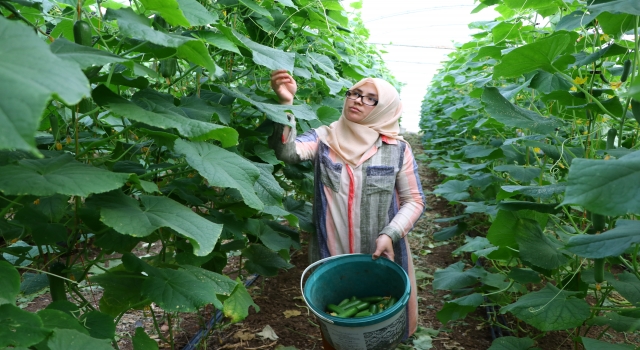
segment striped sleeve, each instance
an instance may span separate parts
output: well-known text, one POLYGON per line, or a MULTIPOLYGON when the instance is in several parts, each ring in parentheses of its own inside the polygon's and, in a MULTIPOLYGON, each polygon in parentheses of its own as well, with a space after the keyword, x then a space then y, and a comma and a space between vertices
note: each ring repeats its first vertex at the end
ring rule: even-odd
POLYGON ((290 130, 285 130, 285 125, 281 124, 276 124, 273 133, 269 139, 269 145, 275 152, 278 159, 286 163, 297 163, 314 158, 317 152, 319 139, 314 129, 311 129, 297 137, 295 117, 288 115, 290 121, 292 122, 293 126, 288 128, 290 130))
POLYGON ((423 213, 426 203, 418 173, 418 167, 410 147, 405 147, 403 163, 401 168, 396 177, 396 189, 399 201, 399 210, 387 226, 382 230, 381 234, 385 234, 391 237, 394 243, 406 236, 423 213))

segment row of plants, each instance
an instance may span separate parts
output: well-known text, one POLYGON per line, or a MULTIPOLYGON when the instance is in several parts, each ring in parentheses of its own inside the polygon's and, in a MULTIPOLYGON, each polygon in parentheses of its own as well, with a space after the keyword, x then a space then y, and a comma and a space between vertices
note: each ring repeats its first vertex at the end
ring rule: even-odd
POLYGON ((513 336, 496 339, 491 349, 529 349, 535 347, 535 340, 552 331, 567 331, 566 343, 577 349, 634 349, 632 344, 613 344, 606 331, 633 332, 640 328, 640 221, 635 220, 640 211, 640 169, 639 134, 640 111, 639 46, 640 8, 635 0, 556 1, 482 0, 474 11, 492 7, 499 15, 495 21, 470 23, 477 32, 469 42, 458 45, 435 77, 423 101, 421 126, 426 153, 420 156, 442 175, 444 181, 433 191, 457 207, 459 216, 438 220, 452 225, 434 234, 436 239, 465 241, 454 253, 470 257, 472 266, 460 261, 434 273, 433 288, 452 292, 437 316, 444 323, 462 319, 479 307, 494 307, 518 320, 511 325, 495 323, 513 336))
MULTIPOLYGON (((358 15, 361 0, 346 10, 338 0, 133 0, 128 2, 109 0, 0 0, 0 253, 0 348, 65 350, 118 348, 116 325, 130 309, 150 312, 161 341, 175 347, 172 329, 165 338, 158 327, 161 320, 173 328, 180 313, 197 313, 209 305, 223 312, 229 322, 242 321, 252 307, 259 310, 242 283, 245 272, 270 277, 289 267, 289 250, 300 248, 299 228, 312 233, 309 198, 312 194, 311 163, 285 167, 266 144, 275 122, 289 124, 285 111, 297 115, 300 132, 337 120, 343 102, 337 94, 364 76, 382 76, 392 80, 382 63, 378 51, 364 43, 369 35, 358 15), (269 86, 270 71, 285 68, 297 78, 299 88, 294 106, 279 106, 269 86), (49 287, 52 301, 45 309, 30 313, 16 305, 16 298, 42 292, 49 287), (240 267, 234 272, 225 269, 231 256, 239 256, 240 267), (86 295, 99 291, 103 292, 97 308, 86 295), (159 248, 139 254, 140 249, 156 243, 159 248), (165 311, 156 316, 152 303, 165 311)), ((142 327, 132 333, 133 349, 159 348, 142 327)))

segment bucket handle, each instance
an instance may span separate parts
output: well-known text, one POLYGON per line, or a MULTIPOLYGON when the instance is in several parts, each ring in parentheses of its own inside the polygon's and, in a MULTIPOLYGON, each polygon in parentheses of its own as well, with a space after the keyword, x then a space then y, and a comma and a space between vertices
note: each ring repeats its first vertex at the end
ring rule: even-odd
POLYGON ((303 285, 304 277, 309 270, 318 265, 331 260, 341 257, 345 255, 370 255, 368 254, 344 254, 342 255, 337 255, 328 257, 317 261, 308 266, 303 272, 301 276, 300 282, 300 286, 303 300, 309 309, 319 318, 327 323, 334 324, 333 321, 320 314, 315 312, 311 307, 307 301, 306 297, 304 295, 304 290, 303 285))

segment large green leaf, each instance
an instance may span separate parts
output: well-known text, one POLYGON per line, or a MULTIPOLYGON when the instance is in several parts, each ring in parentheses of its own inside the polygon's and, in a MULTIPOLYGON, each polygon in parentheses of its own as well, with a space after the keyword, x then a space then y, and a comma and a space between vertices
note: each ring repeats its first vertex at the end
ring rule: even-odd
POLYGON ((63 311, 58 310, 54 309, 44 309, 37 312, 37 314, 41 319, 43 323, 43 327, 50 330, 59 329, 71 329, 79 332, 86 335, 89 335, 89 331, 79 322, 77 318, 70 314, 63 311))
POLYGON ((133 97, 131 102, 114 93, 103 84, 94 89, 92 95, 95 102, 99 105, 104 106, 115 113, 131 120, 137 121, 163 129, 175 128, 182 136, 198 140, 216 139, 220 141, 225 148, 237 144, 237 131, 232 128, 189 118, 186 112, 173 104, 173 96, 160 93, 154 90, 147 89, 137 92, 133 97))
POLYGON ((56 329, 48 340, 47 343, 48 348, 52 350, 84 350, 88 349, 95 350, 112 350, 111 342, 107 339, 96 339, 75 330, 65 329, 56 329))
POLYGON ((177 0, 140 0, 145 9, 154 13, 160 14, 166 22, 172 25, 177 26, 189 27, 190 25, 189 21, 185 17, 179 5, 177 0))
POLYGON ((188 41, 193 40, 193 38, 171 34, 166 34, 156 30, 151 27, 149 18, 137 14, 130 8, 124 8, 115 10, 110 8, 105 13, 105 20, 117 20, 120 30, 120 34, 132 38, 148 41, 155 44, 168 47, 178 47, 188 41))
POLYGON ((635 152, 616 160, 574 159, 571 163, 563 205, 578 204, 588 210, 598 214, 616 216, 631 213, 640 213, 640 172, 640 152, 635 152))
POLYGON ((0 305, 0 347, 6 347, 10 346, 21 347, 28 347, 36 344, 43 340, 49 332, 43 328, 43 322, 36 314, 23 310, 11 304, 0 305))
POLYGON ((281 50, 268 47, 257 43, 237 32, 233 30, 233 35, 242 42, 245 46, 251 50, 254 63, 268 68, 272 70, 284 69, 292 73, 294 66, 295 54, 291 52, 286 52, 281 50))
POLYGON ((116 335, 116 326, 113 317, 105 313, 96 310, 92 310, 81 315, 80 322, 88 329, 90 337, 101 339, 114 339, 116 335))
POLYGON ((469 185, 468 181, 450 180, 443 184, 438 185, 433 192, 435 194, 441 195, 450 201, 461 201, 466 199, 470 197, 470 195, 467 191, 470 185, 469 185))
POLYGON ((195 0, 177 0, 184 15, 191 25, 192 26, 204 26, 210 24, 216 23, 218 20, 218 16, 216 12, 212 12, 195 0))
POLYGON ((3 282, 0 285, 0 305, 5 304, 10 304, 15 305, 15 301, 16 297, 20 291, 20 275, 16 269, 9 263, 5 261, 0 261, 0 278, 3 282))
POLYGON ((173 312, 192 312, 197 311, 199 307, 209 304, 214 304, 218 309, 223 306, 220 300, 215 296, 219 293, 228 297, 235 287, 235 283, 227 277, 196 267, 188 266, 184 269, 156 268, 144 262, 130 252, 123 256, 123 262, 127 268, 132 267, 139 268, 147 274, 142 285, 142 291, 145 296, 157 304, 165 310, 173 312))
POLYGON ((108 64, 127 61, 128 59, 118 56, 106 51, 100 50, 90 47, 77 44, 69 41, 63 38, 61 38, 54 41, 50 46, 51 51, 63 60, 68 61, 76 62, 80 68, 87 68, 93 66, 93 65, 100 66, 108 64))
POLYGON ((146 334, 145 330, 141 327, 136 327, 135 334, 132 338, 133 348, 135 350, 158 350, 159 348, 157 343, 146 334))
POLYGON ((234 42, 230 40, 223 34, 210 31, 199 31, 194 33, 194 35, 204 40, 208 43, 217 47, 221 49, 240 54, 240 52, 237 46, 234 42))
POLYGON ((553 65, 556 58, 565 51, 571 42, 571 37, 567 32, 555 34, 549 37, 537 40, 532 43, 516 48, 502 57, 502 61, 494 69, 494 77, 512 77, 521 75, 538 69, 542 69, 552 73, 556 71, 553 65))
POLYGON ((142 296, 142 281, 140 274, 124 271, 122 269, 122 264, 106 273, 91 277, 92 282, 98 283, 104 289, 104 293, 100 301, 100 310, 110 316, 115 317, 135 306, 141 308, 151 303, 151 301, 142 296))
POLYGON ((525 220, 530 219, 536 220, 540 225, 540 227, 545 227, 548 219, 548 214, 544 214, 527 210, 515 212, 511 211, 500 210, 490 227, 486 237, 494 246, 515 248, 517 244, 516 236, 518 232, 524 231, 526 229, 525 220))
POLYGON ((547 199, 551 198, 555 195, 564 193, 566 188, 564 184, 552 184, 554 185, 536 186, 516 186, 512 185, 508 186, 502 186, 501 189, 507 192, 514 192, 516 191, 524 195, 529 196, 534 198, 547 199))
POLYGON ((309 62, 315 65, 335 79, 337 79, 336 73, 333 61, 328 57, 324 55, 313 52, 309 52, 308 56, 309 58, 309 62))
POLYGON ((259 4, 252 0, 237 0, 241 3, 250 9, 263 16, 267 17, 271 19, 272 17, 270 12, 259 4))
POLYGON ((597 13, 608 12, 614 14, 629 14, 637 16, 640 16, 640 3, 635 0, 611 0, 613 1, 601 2, 598 4, 591 5, 587 8, 593 13, 597 13))
POLYGON ((514 232, 516 236, 516 241, 519 247, 520 257, 525 261, 535 266, 549 270, 557 268, 568 262, 570 259, 559 250, 563 246, 555 240, 544 234, 538 222, 530 219, 522 219, 522 225, 518 231, 514 232))
POLYGON ((292 112, 297 119, 310 120, 318 119, 317 117, 309 105, 305 104, 299 105, 279 105, 260 102, 252 99, 248 96, 235 89, 229 89, 224 86, 218 86, 223 93, 228 96, 234 97, 249 103, 251 105, 262 112, 265 113, 268 118, 276 122, 283 124, 290 125, 286 115, 287 112, 292 112))
POLYGON ((627 249, 631 246, 640 242, 640 222, 633 220, 617 220, 615 228, 604 232, 598 235, 593 235, 585 234, 571 237, 565 248, 569 251, 580 256, 594 259, 619 256, 627 249))
POLYGON ((530 87, 535 89, 539 91, 544 94, 548 94, 555 91, 568 91, 572 86, 572 84, 559 75, 546 72, 542 70, 539 70, 535 77, 531 80, 530 87))
POLYGON ((553 132, 557 128, 561 126, 562 122, 554 117, 544 117, 535 112, 522 108, 512 103, 501 95, 498 89, 493 87, 486 87, 482 95, 482 100, 485 104, 485 109, 490 116, 506 126, 515 127, 526 129, 531 129, 531 131, 545 134, 553 132))
POLYGON ((75 63, 66 61, 51 53, 49 47, 35 34, 33 29, 19 21, 11 21, 0 16, 0 82, 0 124, 2 128, 0 135, 0 149, 16 149, 36 152, 35 135, 42 115, 48 102, 54 95, 69 105, 74 105, 90 93, 89 82, 80 69, 75 63))
POLYGON ((254 186, 260 175, 260 171, 249 161, 236 154, 214 145, 202 142, 196 143, 181 140, 177 140, 174 147, 175 151, 181 154, 185 155, 187 162, 203 176, 206 178, 210 186, 238 189, 245 203, 252 208, 260 210, 265 206, 255 193, 254 186))
POLYGON ((525 350, 529 349, 534 346, 534 341, 530 338, 519 338, 511 336, 501 337, 497 338, 493 341, 491 347, 487 350, 525 350))
POLYGON ((212 74, 216 76, 222 76, 224 72, 212 59, 210 54, 207 48, 203 42, 198 40, 194 40, 185 43, 178 47, 177 52, 178 57, 182 58, 205 68, 212 74))
POLYGON ((434 290, 447 290, 465 288, 478 283, 480 278, 486 275, 486 272, 480 267, 474 267, 465 271, 464 270, 465 264, 460 261, 451 265, 444 269, 437 269, 434 275, 433 286, 434 290))
POLYGON ((214 223, 200 216, 187 207, 167 197, 141 195, 139 197, 145 209, 140 208, 136 200, 125 195, 120 191, 116 191, 94 197, 90 200, 90 204, 100 207, 101 221, 113 228, 120 233, 138 237, 144 237, 163 227, 169 227, 181 235, 188 238, 193 246, 193 253, 198 256, 205 256, 212 251, 220 236, 222 225, 214 223))
POLYGON ((20 161, 15 165, 8 165, 0 168, 0 190, 7 195, 24 195, 49 196, 57 193, 67 195, 75 195, 85 197, 94 193, 101 193, 113 190, 124 185, 129 177, 129 174, 115 173, 77 162, 69 153, 53 158, 46 158, 37 160, 25 159, 20 161))
POLYGON ((260 312, 260 307, 254 303, 250 295, 242 283, 237 283, 237 286, 229 298, 224 301, 224 305, 223 312, 225 316, 231 319, 231 322, 237 322, 241 321, 247 317, 249 313, 249 307, 253 306, 256 312, 260 312))
POLYGON ((597 14, 591 13, 587 14, 583 11, 578 10, 573 12, 562 17, 556 25, 556 30, 571 30, 575 29, 579 27, 585 27, 594 20, 597 16, 597 14))
POLYGON ((262 245, 254 244, 242 250, 242 256, 248 259, 244 267, 251 273, 257 273, 263 276, 268 277, 276 276, 279 269, 287 269, 293 267, 293 266, 276 253, 262 245))
POLYGON ((279 251, 284 249, 288 250, 294 242, 290 237, 282 233, 276 231, 269 226, 263 222, 260 222, 259 232, 256 232, 262 243, 268 248, 274 251, 279 251))
POLYGON ((585 350, 604 350, 602 349, 611 350, 632 350, 637 348, 633 345, 627 344, 617 344, 598 340, 585 337, 581 337, 582 342, 584 346, 585 350))
POLYGON ((500 311, 502 313, 510 312, 518 318, 542 331, 551 331, 579 327, 590 315, 589 304, 584 300, 573 297, 580 292, 572 292, 561 290, 551 284, 547 284, 544 288, 539 291, 526 294, 519 299, 515 303, 502 307, 500 311))
POLYGON ((273 166, 268 164, 252 162, 253 165, 260 171, 260 175, 255 184, 254 185, 254 189, 257 195, 266 206, 282 206, 282 199, 285 193, 284 189, 279 184, 273 175, 273 166))
POLYGON ((531 181, 540 176, 542 171, 539 167, 530 166, 528 167, 510 164, 493 167, 495 171, 501 171, 508 172, 510 177, 517 181, 528 185, 531 181))
POLYGON ((480 293, 475 293, 470 295, 450 301, 445 303, 444 307, 437 313, 437 317, 440 322, 445 325, 450 321, 464 318, 469 313, 473 311, 484 302, 484 297, 480 293))
POLYGON ((587 322, 588 325, 609 326, 613 329, 619 332, 634 332, 640 329, 640 319, 633 317, 623 316, 617 313, 613 312, 609 312, 602 315, 589 320, 587 322))
POLYGON ((611 278, 607 278, 607 282, 614 287, 616 291, 632 304, 636 306, 640 305, 640 280, 633 274, 628 272, 624 272, 624 273, 617 275, 617 279, 611 278))

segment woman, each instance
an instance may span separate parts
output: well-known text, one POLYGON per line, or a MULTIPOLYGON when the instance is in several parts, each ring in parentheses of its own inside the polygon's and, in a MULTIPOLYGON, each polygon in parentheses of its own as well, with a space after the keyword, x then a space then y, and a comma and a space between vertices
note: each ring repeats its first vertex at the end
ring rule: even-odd
MULTIPOLYGON (((407 234, 424 211, 425 201, 417 171, 417 165, 409 145, 399 134, 399 119, 403 108, 397 90, 383 79, 365 78, 347 91, 341 118, 330 125, 310 130, 296 138, 296 128, 277 124, 269 143, 279 159, 287 163, 295 163, 313 159, 315 196, 313 206, 316 235, 309 243, 309 254, 311 262, 334 255, 358 253, 372 254, 374 259, 382 256, 394 261, 404 268, 411 280, 411 294, 408 306, 408 322, 407 337, 413 334, 417 327, 417 298, 415 278, 407 234)), ((292 104, 297 88, 295 80, 284 70, 275 70, 271 76, 271 85, 281 104, 292 104)), ((289 118, 295 125, 295 118, 289 118)))

